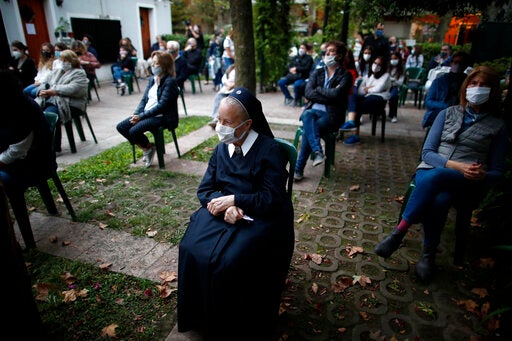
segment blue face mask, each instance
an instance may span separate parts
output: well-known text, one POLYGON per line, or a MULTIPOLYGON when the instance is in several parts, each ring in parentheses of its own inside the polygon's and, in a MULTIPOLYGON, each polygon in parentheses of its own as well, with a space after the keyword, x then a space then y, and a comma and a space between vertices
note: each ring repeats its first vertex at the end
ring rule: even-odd
POLYGON ((382 37, 383 35, 383 30, 376 30, 376 36, 378 37, 382 37))

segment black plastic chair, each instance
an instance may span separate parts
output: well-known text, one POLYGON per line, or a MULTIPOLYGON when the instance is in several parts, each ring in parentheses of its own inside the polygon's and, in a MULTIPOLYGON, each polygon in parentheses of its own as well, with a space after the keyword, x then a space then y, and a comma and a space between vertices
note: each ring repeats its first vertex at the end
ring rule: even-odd
MULTIPOLYGON (((57 215, 58 211, 49 186, 47 180, 51 178, 61 197, 73 221, 76 221, 76 215, 69 199, 56 170, 54 170, 50 175, 48 179, 41 180, 34 185, 26 188, 36 186, 46 207, 49 214, 57 215)), ((10 203, 23 239, 24 243, 27 248, 35 248, 36 245, 32 230, 24 196, 24 192, 14 198, 10 197, 10 203)), ((52 133, 53 138, 56 130, 55 129, 58 119, 58 115, 50 112, 45 112, 45 116, 50 126, 52 133)))

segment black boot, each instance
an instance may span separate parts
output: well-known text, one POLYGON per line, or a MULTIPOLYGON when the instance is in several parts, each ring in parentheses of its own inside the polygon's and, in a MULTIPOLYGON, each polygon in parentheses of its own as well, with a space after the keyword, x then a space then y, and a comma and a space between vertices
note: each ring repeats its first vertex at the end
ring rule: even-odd
POLYGON ((390 257, 399 247, 406 233, 400 231, 395 227, 390 234, 380 243, 375 247, 374 252, 378 255, 384 258, 390 257))
POLYGON ((419 261, 416 265, 416 274, 421 281, 428 283, 431 279, 436 269, 435 265, 436 249, 438 248, 432 247, 426 247, 424 246, 422 255, 419 261))

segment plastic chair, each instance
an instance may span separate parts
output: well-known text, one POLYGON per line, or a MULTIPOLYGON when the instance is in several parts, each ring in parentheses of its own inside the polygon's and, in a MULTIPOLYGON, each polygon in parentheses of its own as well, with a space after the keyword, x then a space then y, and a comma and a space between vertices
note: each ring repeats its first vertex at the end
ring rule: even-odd
MULTIPOLYGON (((171 132, 174 142, 178 158, 182 157, 181 156, 175 131, 175 129, 169 129, 162 126, 149 131, 149 132, 153 134, 159 166, 160 170, 165 168, 165 161, 164 159, 165 149, 164 130, 167 129, 171 132)), ((136 156, 135 145, 132 144, 133 163, 136 164, 136 156)))
MULTIPOLYGON (((26 188, 36 186, 46 207, 49 214, 57 215, 58 211, 49 186, 47 181, 51 177, 73 221, 76 221, 76 215, 70 201, 58 175, 57 170, 53 170, 48 178, 40 181, 34 185, 26 188)), ((23 194, 15 198, 10 198, 10 203, 23 239, 24 243, 27 248, 35 248, 36 245, 31 226, 25 199, 23 194)), ((51 112, 44 112, 45 116, 50 126, 52 134, 52 140, 54 139, 55 129, 58 119, 58 115, 51 112)))
POLYGON ((179 94, 181 98, 184 110, 185 116, 188 116, 185 102, 184 97, 184 92, 182 88, 178 87, 179 91, 179 94))
POLYGON ((288 172, 287 191, 290 196, 292 195, 293 185, 294 180, 293 177, 296 162, 297 158, 297 150, 295 146, 291 143, 285 140, 278 138, 274 138, 280 144, 282 149, 285 153, 287 157, 289 166, 288 168, 288 172))
POLYGON ((199 86, 200 92, 203 93, 201 83, 200 74, 192 74, 187 78, 190 80, 191 84, 192 93, 195 94, 196 92, 195 84, 195 80, 197 79, 199 86))
MULTIPOLYGON (((337 132, 331 132, 321 136, 321 137, 325 142, 325 152, 326 160, 325 158, 324 176, 329 179, 331 172, 331 167, 334 166, 337 132)), ((303 133, 303 130, 301 126, 299 126, 296 132, 293 144, 297 150, 298 148, 299 141, 303 133)))
POLYGON ((72 122, 74 122, 79 136, 81 141, 86 141, 82 123, 81 120, 83 116, 87 123, 94 141, 97 145, 98 142, 95 135, 93 130, 92 125, 87 114, 87 111, 82 111, 75 107, 71 107, 72 121, 67 122, 64 126, 68 137, 68 139, 72 153, 76 153, 76 147, 72 127, 72 122))
POLYGON ((400 89, 399 106, 405 103, 407 96, 408 91, 411 90, 414 92, 414 105, 416 106, 419 101, 418 107, 421 108, 423 92, 426 80, 426 69, 419 67, 410 67, 405 70, 405 75, 404 82, 400 89))
MULTIPOLYGON (((88 102, 92 100, 91 91, 91 89, 95 89, 94 90, 96 94, 96 98, 97 96, 98 101, 100 101, 100 98, 98 92, 96 83, 94 79, 89 78, 88 89, 88 102)), ((96 79, 96 76, 95 77, 96 79)))

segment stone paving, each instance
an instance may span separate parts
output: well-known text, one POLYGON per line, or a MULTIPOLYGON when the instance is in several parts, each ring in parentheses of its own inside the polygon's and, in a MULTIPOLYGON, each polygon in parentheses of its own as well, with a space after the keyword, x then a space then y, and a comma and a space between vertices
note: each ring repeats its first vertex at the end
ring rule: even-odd
MULTIPOLYGON (((470 292, 477 280, 470 262, 463 270, 452 265, 453 231, 446 229, 438 255, 439 274, 429 286, 418 283, 414 274, 414 265, 421 252, 421 226, 414 226, 407 235, 404 245, 392 258, 385 260, 373 254, 373 248, 395 225, 400 207, 399 198, 405 190, 416 165, 423 134, 419 126, 423 112, 408 103, 399 109, 399 123, 387 123, 386 141, 381 144, 379 136, 370 136, 368 123, 362 125, 361 145, 349 147, 337 141, 335 163, 331 178, 322 178, 322 167, 306 167, 304 180, 294 185, 296 245, 287 287, 284 293, 280 329, 284 340, 381 340, 394 338, 400 340, 464 340, 483 332, 476 314, 467 312, 456 303, 471 298, 480 305, 490 298, 481 299, 470 292), (363 251, 348 255, 354 247, 361 247, 363 251), (369 277, 369 283, 364 282, 364 276, 369 277)), ((41 251, 64 257, 93 263, 100 259, 113 264, 112 270, 159 281, 158 273, 177 269, 177 247, 145 238, 136 237, 107 229, 101 230, 90 224, 72 222, 61 206, 62 218, 32 212, 31 219, 38 247, 41 251), (49 234, 70 241, 72 247, 66 248, 48 241, 49 234)), ((57 160, 62 168, 123 141, 114 130, 117 122, 132 111, 140 98, 138 92, 122 98, 105 82, 100 89, 101 102, 93 101, 87 109, 100 144, 96 145, 91 141, 77 142, 78 154, 71 154, 65 148, 57 160)), ((283 106, 281 93, 258 94, 265 112, 273 124, 297 125, 300 109, 283 106)), ((186 92, 187 114, 209 115, 214 93, 209 86, 203 86, 203 93, 193 94, 186 92)), ((173 143, 167 146, 166 169, 199 175, 204 172, 205 164, 176 158, 173 143)), ((213 134, 209 126, 179 140, 182 154, 213 134)), ((180 334, 173 330, 166 340, 200 340, 196 335, 180 334)), ((187 188, 182 191, 195 203, 195 188, 187 188)), ((294 134, 287 131, 275 131, 278 137, 292 139, 294 134)), ((156 208, 163 203, 156 198, 153 204, 156 208)), ((146 81, 140 81, 141 91, 146 81)))

